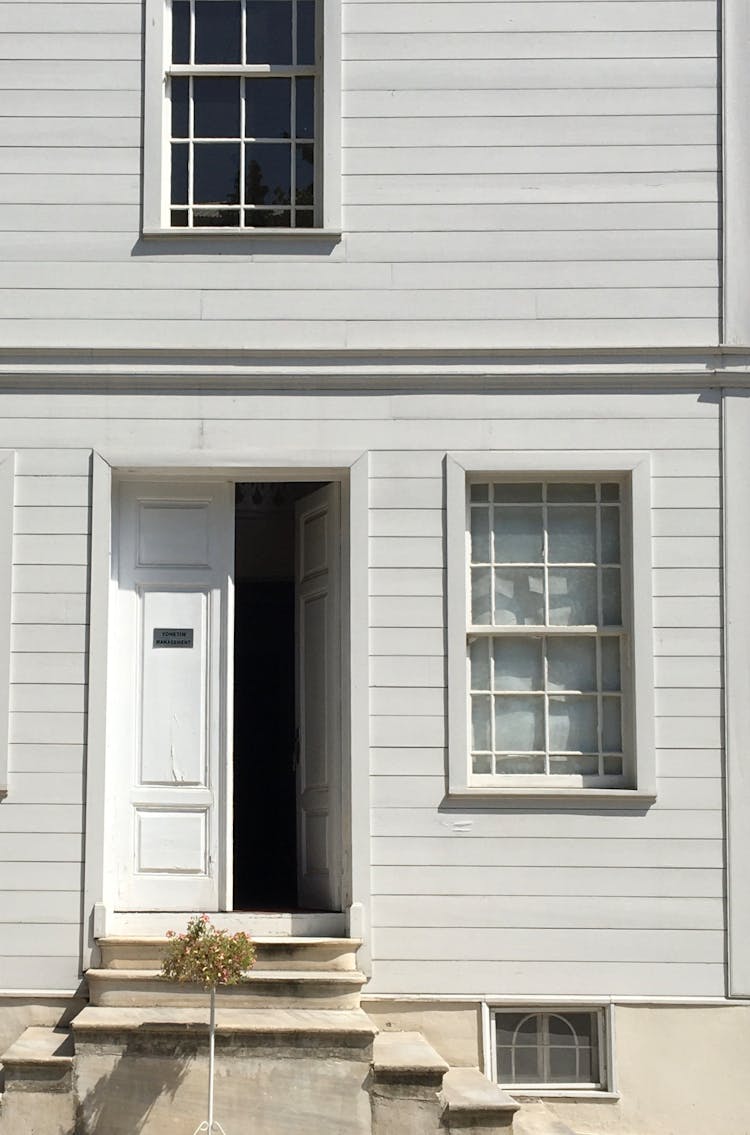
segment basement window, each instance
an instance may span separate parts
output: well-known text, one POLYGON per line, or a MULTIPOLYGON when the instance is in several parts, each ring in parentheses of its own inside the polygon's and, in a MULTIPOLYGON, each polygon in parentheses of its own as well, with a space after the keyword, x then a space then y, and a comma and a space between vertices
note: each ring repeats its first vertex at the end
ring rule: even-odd
POLYGON ((606 1090, 605 1033, 604 1011, 600 1009, 578 1008, 514 1008, 491 1010, 491 1055, 493 1079, 501 1086, 509 1089, 601 1091, 606 1090))

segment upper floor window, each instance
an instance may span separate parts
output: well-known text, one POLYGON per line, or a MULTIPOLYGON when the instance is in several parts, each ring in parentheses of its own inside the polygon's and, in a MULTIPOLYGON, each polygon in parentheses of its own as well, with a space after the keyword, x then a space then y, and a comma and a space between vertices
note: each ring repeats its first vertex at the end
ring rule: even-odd
POLYGON ((144 134, 144 233, 222 230, 227 233, 335 232, 340 226, 340 49, 339 0, 234 0, 147 0, 146 87, 144 134))

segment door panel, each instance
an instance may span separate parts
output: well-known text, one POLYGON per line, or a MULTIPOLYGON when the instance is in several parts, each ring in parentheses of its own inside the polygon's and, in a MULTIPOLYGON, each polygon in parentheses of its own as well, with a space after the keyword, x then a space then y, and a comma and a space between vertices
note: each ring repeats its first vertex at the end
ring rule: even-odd
POLYGON ((299 901, 303 908, 333 910, 339 909, 341 888, 341 689, 340 546, 340 486, 335 482, 299 500, 296 506, 297 543, 296 572, 297 702, 299 741, 298 770, 298 807, 299 901))
POLYGON ((233 560, 233 491, 227 483, 126 482, 120 487, 118 569, 115 594, 110 713, 113 721, 111 761, 117 861, 117 910, 218 910, 223 874, 227 770, 226 674, 229 647, 228 626, 233 560))

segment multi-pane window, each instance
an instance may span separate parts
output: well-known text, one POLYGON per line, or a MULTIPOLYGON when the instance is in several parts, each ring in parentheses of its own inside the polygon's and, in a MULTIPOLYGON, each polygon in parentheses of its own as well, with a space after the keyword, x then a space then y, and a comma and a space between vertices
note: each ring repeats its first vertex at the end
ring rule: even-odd
POLYGON ((625 648, 623 617, 621 484, 614 481, 481 481, 469 483, 469 561, 470 617, 467 660, 471 706, 470 735, 471 772, 475 783, 491 783, 510 776, 564 777, 580 783, 623 783, 623 679, 625 648))
POLYGON ((316 185, 319 54, 317 43, 316 0, 172 0, 169 62, 167 68, 168 124, 170 143, 170 223, 171 227, 310 228, 318 225, 319 203, 316 185))
POLYGON ((599 1035, 602 1024, 600 1012, 582 1011, 515 1011, 496 1010, 493 1014, 493 1021, 496 1079, 503 1086, 547 1087, 577 1089, 602 1087, 604 1079, 601 1058, 602 1047, 599 1035))

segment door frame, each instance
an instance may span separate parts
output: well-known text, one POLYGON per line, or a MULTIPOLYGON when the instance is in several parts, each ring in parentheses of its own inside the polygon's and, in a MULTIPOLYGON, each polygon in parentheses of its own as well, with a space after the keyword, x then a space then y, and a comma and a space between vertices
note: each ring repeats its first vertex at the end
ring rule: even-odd
MULTIPOLYGON (((114 526, 113 491, 121 479, 257 481, 339 481, 341 485, 341 605, 342 671, 341 836, 342 905, 348 933, 366 940, 370 908, 369 734, 368 636, 351 632, 368 626, 368 454, 359 452, 282 452, 256 455, 241 464, 204 453, 197 464, 186 466, 183 455, 145 452, 134 459, 131 453, 92 452, 92 493, 89 662, 85 843, 84 858, 84 920, 81 948, 82 969, 91 964, 97 938, 118 930, 114 914, 113 863, 106 858, 110 844, 106 837, 108 656, 114 579, 112 548, 114 526)), ((359 962, 368 968, 370 950, 363 948, 359 962)))

